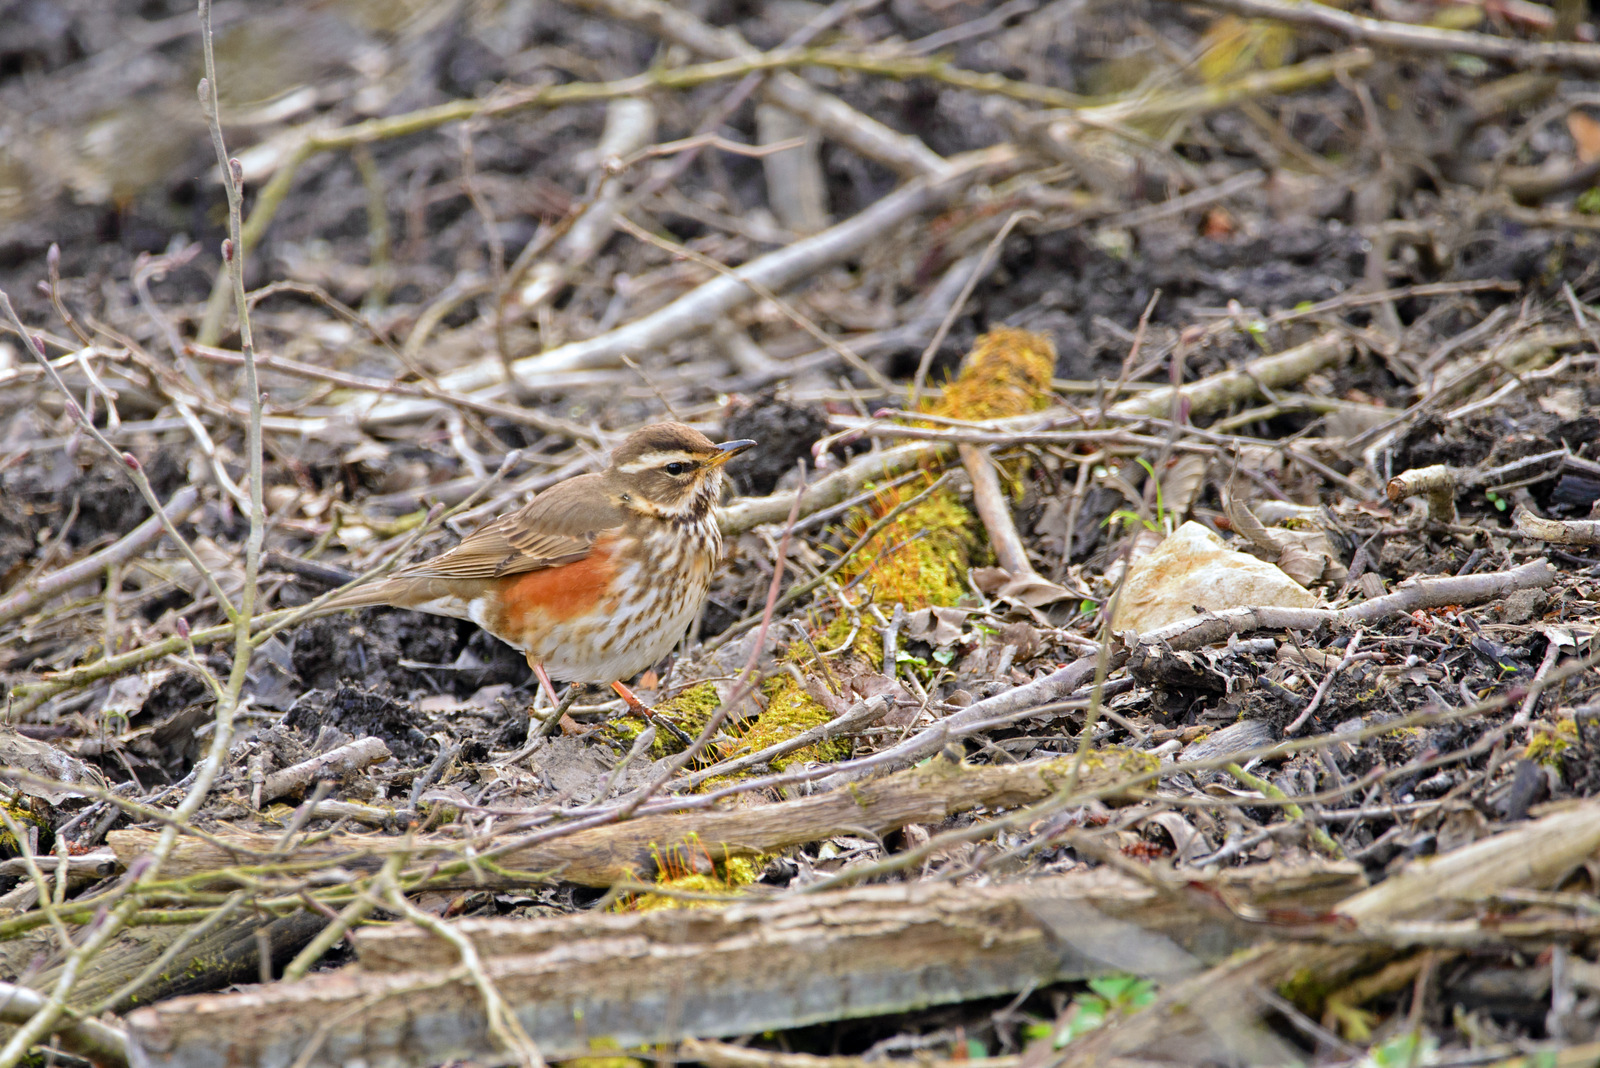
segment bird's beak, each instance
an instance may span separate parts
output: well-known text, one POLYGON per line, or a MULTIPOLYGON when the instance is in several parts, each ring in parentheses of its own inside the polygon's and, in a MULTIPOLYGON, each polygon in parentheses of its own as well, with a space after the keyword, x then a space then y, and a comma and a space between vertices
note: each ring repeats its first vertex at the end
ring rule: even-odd
POLYGON ((720 443, 714 446, 718 453, 710 459, 710 463, 715 466, 721 466, 729 460, 755 446, 758 442, 748 439, 741 439, 720 443))

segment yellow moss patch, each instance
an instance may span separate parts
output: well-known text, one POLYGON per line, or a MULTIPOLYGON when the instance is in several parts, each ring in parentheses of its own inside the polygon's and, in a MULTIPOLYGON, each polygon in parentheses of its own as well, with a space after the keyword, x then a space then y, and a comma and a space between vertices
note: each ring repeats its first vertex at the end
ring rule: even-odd
MULTIPOLYGON (((743 857, 725 857, 715 862, 708 851, 697 839, 656 856, 658 871, 656 885, 664 890, 683 893, 723 896, 737 893, 757 880, 762 866, 758 861, 743 857), (690 870, 696 867, 711 869, 707 871, 690 870)), ((665 909, 718 907, 720 902, 678 897, 671 893, 649 892, 616 904, 615 911, 653 911, 665 909)))
POLYGON ((1575 720, 1571 717, 1562 719, 1552 726, 1543 725, 1525 747, 1524 758, 1547 765, 1553 765, 1559 756, 1579 740, 1575 720))
POLYGON ((820 650, 827 652, 840 649, 846 641, 850 641, 849 649, 844 651, 862 657, 876 669, 881 667, 883 656, 882 634, 864 621, 858 626, 856 620, 846 613, 838 613, 817 641, 820 650))
MULTIPOLYGON (((754 752, 784 741, 824 723, 832 718, 827 710, 810 697, 791 675, 786 672, 769 680, 763 688, 768 700, 767 708, 740 734, 741 749, 754 752)), ((796 762, 829 762, 849 758, 851 751, 850 743, 844 739, 834 739, 799 749, 771 761, 772 770, 781 771, 796 762)))
MULTIPOLYGON (((877 605, 891 608, 897 602, 912 611, 931 606, 954 606, 966 592, 963 579, 980 544, 976 519, 952 492, 941 491, 900 515, 857 551, 841 571, 846 583, 861 578, 860 588, 871 592, 877 605)), ((1017 415, 1046 408, 1054 402, 1050 387, 1056 359, 1055 349, 1047 336, 1013 328, 997 328, 979 338, 966 358, 957 378, 945 387, 942 397, 926 410, 947 417, 977 420, 1017 415)), ((857 537, 901 502, 921 492, 922 487, 910 486, 882 494, 872 507, 856 511, 846 522, 848 534, 857 537)))
POLYGON ((935 414, 970 420, 1001 418, 1044 409, 1054 403, 1050 387, 1056 360, 1055 348, 1047 336, 1013 328, 998 328, 980 337, 964 361, 957 379, 947 385, 939 402, 927 409, 935 414))
MULTIPOLYGON (((761 714, 745 722, 742 728, 729 727, 736 738, 734 744, 721 746, 721 759, 731 759, 762 750, 788 740, 829 720, 830 714, 806 693, 790 673, 784 671, 768 679, 762 688, 768 704, 761 714)), ((847 739, 835 739, 804 747, 769 761, 772 771, 782 771, 795 762, 828 762, 849 758, 853 748, 847 739)), ((714 790, 735 780, 755 773, 748 771, 730 776, 716 776, 700 784, 698 791, 714 790)), ((809 649, 802 641, 792 644, 783 658, 804 665, 809 659, 809 649)))
MULTIPOLYGON (((977 543, 975 518, 953 493, 939 492, 895 518, 858 550, 840 572, 847 584, 865 574, 857 588, 873 593, 874 602, 890 610, 895 603, 904 604, 909 612, 929 606, 951 607, 965 594, 964 578, 977 543)), ((903 495, 914 496, 919 489, 906 488, 885 493, 872 511, 855 513, 846 525, 858 536, 899 503, 903 495)))
POLYGON ((612 1039, 601 1038, 590 1040, 590 1047, 595 1053, 587 1056, 560 1062, 566 1068, 645 1068, 645 1063, 637 1058, 623 1055, 619 1045, 612 1039))
MULTIPOLYGON (((20 829, 31 826, 43 829, 47 825, 39 810, 43 809, 42 803, 33 800, 22 794, 17 794, 11 799, 0 799, 0 805, 20 829)), ((0 822, 0 851, 8 854, 21 853, 20 845, 4 824, 0 822)))
POLYGON ((619 1054, 612 1055, 599 1055, 577 1058, 560 1063, 566 1068, 646 1068, 645 1062, 640 1059, 619 1054))

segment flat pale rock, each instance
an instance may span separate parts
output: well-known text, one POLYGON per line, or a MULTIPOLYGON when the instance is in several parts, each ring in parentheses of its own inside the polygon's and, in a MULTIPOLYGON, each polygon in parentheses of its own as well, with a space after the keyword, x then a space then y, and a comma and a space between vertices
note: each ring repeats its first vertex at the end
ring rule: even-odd
POLYGON ((1131 567, 1113 619, 1114 631, 1133 630, 1143 634, 1175 621, 1193 618, 1197 608, 1213 611, 1242 607, 1314 607, 1319 599, 1275 566, 1248 554, 1230 549, 1211 531, 1195 522, 1187 522, 1131 567))

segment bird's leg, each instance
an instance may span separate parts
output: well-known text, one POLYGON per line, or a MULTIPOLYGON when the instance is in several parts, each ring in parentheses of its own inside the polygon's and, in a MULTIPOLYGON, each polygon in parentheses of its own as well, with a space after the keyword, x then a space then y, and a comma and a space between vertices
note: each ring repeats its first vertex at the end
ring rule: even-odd
POLYGON ((552 704, 552 708, 559 708, 560 704, 549 676, 544 666, 540 663, 535 662, 529 659, 530 665, 543 687, 552 704))
POLYGON ((662 715, 658 715, 650 706, 646 705, 621 681, 615 681, 611 683, 613 689, 623 700, 631 713, 639 716, 649 722, 663 726, 684 745, 693 745, 693 740, 680 728, 662 715))
POLYGON ((615 681, 610 684, 613 689, 622 699, 631 711, 648 719, 651 715, 653 710, 645 704, 621 681, 615 681))

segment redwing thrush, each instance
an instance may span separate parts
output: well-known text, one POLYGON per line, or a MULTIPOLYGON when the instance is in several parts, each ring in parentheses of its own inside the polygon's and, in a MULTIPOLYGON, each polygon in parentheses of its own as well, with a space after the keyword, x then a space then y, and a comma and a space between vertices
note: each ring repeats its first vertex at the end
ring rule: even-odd
POLYGON ((490 521, 444 554, 400 569, 391 576, 333 598, 328 608, 387 605, 469 620, 521 651, 554 701, 552 678, 575 682, 607 682, 635 709, 643 707, 623 682, 665 656, 675 646, 704 604, 721 550, 721 537, 713 511, 721 488, 723 464, 757 443, 746 439, 715 444, 698 431, 679 423, 660 423, 635 431, 616 449, 606 470, 570 478, 540 493, 519 510, 490 521))

